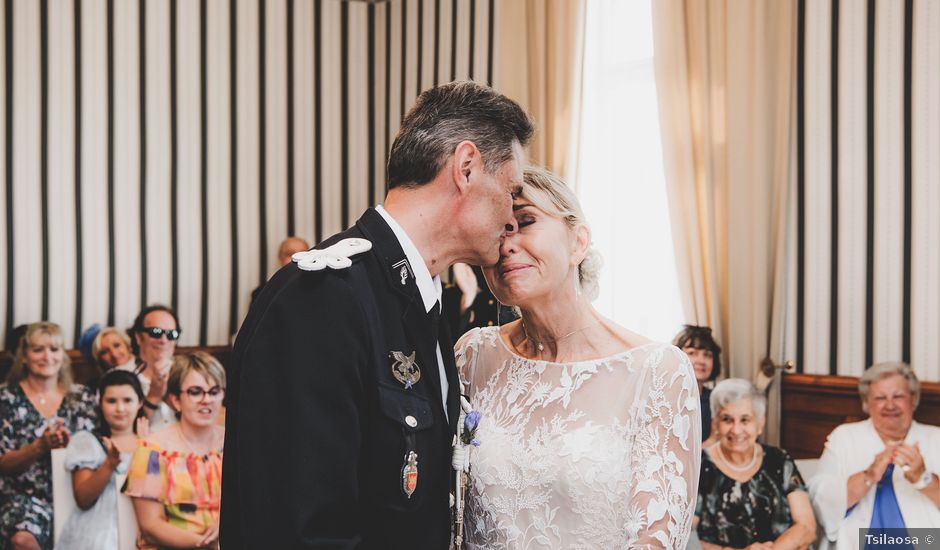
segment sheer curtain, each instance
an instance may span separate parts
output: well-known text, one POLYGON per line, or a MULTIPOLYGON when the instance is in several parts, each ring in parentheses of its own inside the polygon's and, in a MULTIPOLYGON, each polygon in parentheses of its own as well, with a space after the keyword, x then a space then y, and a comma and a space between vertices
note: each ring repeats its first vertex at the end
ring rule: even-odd
POLYGON ((584 39, 584 16, 586 0, 512 0, 497 3, 499 26, 497 32, 500 54, 496 61, 496 88, 521 104, 535 120, 536 132, 527 148, 530 161, 541 165, 568 179, 573 173, 579 132, 578 128, 584 39))
MULTIPOLYGON (((793 344, 787 340, 787 309, 793 299, 788 267, 792 262, 793 174, 794 80, 796 1, 753 2, 749 0, 656 0, 653 10, 657 78, 667 180, 685 312, 691 321, 713 325, 727 351, 729 375, 768 383, 756 374, 760 360, 769 356, 777 365, 787 360, 793 344)), ((779 384, 773 384, 766 432, 770 444, 778 442, 779 384)))
POLYGON ((651 9, 650 0, 588 0, 586 8, 581 124, 576 173, 572 179, 593 229, 593 241, 604 257, 600 295, 595 305, 601 312, 630 329, 657 340, 670 341, 683 322, 683 313, 676 268, 664 175, 654 68, 651 9))

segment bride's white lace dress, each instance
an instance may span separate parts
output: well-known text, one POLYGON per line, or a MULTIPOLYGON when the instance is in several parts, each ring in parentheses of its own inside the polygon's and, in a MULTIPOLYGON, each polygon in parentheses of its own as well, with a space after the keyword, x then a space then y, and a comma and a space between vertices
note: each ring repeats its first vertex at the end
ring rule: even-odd
POLYGON ((471 449, 471 468, 465 520, 466 548, 562 549, 685 548, 693 516, 700 465, 700 418, 698 390, 689 360, 677 347, 653 342, 603 359, 571 363, 556 363, 526 359, 512 352, 500 337, 498 326, 469 331, 457 344, 457 367, 473 408, 483 412, 477 433, 482 445, 471 449))

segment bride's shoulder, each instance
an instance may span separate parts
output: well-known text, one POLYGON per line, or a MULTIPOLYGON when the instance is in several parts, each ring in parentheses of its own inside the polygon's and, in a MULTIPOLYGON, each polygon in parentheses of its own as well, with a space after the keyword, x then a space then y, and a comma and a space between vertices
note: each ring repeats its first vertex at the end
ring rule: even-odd
POLYGON ((499 344, 500 332, 500 326, 488 326, 486 327, 476 327, 469 330, 459 338, 455 346, 455 350, 456 354, 476 353, 480 352, 482 348, 490 347, 494 347, 499 344))
POLYGON ((691 373, 691 364, 686 353, 670 343, 657 341, 615 324, 612 330, 623 347, 633 358, 635 364, 637 359, 641 359, 642 364, 652 368, 659 368, 676 371, 683 371, 687 369, 691 373))

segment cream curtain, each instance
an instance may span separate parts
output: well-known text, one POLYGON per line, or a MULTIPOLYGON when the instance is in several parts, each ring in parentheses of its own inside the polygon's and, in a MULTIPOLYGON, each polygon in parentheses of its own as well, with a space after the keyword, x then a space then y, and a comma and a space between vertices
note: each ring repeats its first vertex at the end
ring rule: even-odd
MULTIPOLYGON (((792 222, 792 135, 794 117, 796 0, 757 2, 749 0, 657 0, 653 2, 655 62, 663 141, 663 152, 684 311, 689 322, 712 325, 726 352, 727 375, 760 381, 757 375, 759 362, 767 355, 779 364, 787 359, 786 320, 791 284, 787 276, 791 250, 788 227, 792 222)), ((772 391, 766 439, 773 444, 779 441, 779 378, 772 391)))
POLYGON ((513 0, 497 3, 498 38, 500 55, 497 61, 495 86, 503 93, 518 101, 534 118, 537 129, 528 149, 529 160, 545 166, 570 181, 575 169, 582 68, 585 0, 513 0))

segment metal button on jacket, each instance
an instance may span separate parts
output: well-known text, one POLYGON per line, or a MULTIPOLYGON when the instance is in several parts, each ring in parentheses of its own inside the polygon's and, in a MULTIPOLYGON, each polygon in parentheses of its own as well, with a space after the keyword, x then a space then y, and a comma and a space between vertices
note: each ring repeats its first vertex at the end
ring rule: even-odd
POLYGON ((405 417, 405 423, 410 427, 414 428, 416 427, 418 423, 415 417, 410 415, 409 415, 405 417))

